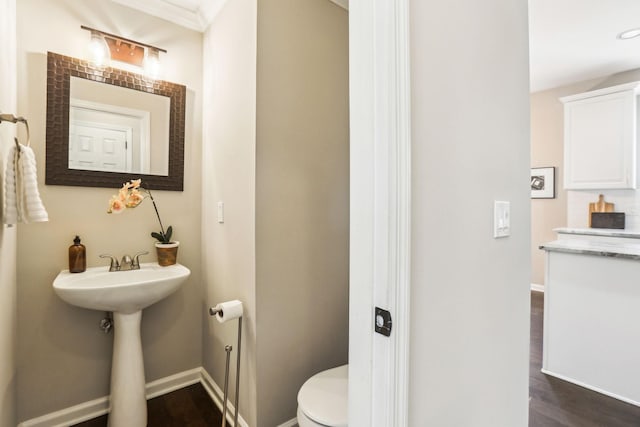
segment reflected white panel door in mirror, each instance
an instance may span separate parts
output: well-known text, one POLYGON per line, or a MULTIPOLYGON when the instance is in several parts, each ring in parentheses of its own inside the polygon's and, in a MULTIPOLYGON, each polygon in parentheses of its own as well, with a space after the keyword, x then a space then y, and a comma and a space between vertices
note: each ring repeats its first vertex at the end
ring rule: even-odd
POLYGON ((70 125, 69 162, 69 169, 92 170, 106 170, 116 172, 131 172, 131 153, 128 142, 131 138, 132 128, 108 127, 96 124, 87 123, 70 125))

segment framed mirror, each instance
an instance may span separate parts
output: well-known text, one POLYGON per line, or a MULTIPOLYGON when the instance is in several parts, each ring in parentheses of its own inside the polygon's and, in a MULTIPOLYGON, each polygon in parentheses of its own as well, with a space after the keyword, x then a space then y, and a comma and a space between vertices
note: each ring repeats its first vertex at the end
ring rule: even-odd
POLYGON ((99 68, 86 61, 48 52, 47 59, 47 100, 45 185, 60 185, 117 188, 130 179, 142 179, 146 187, 156 190, 183 191, 186 86, 164 81, 147 79, 142 75, 108 67, 99 68))

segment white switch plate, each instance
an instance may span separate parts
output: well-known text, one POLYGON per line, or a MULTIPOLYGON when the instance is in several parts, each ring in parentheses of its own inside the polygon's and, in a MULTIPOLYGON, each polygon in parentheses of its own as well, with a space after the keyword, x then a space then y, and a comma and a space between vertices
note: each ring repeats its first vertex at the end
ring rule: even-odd
POLYGON ((224 223, 224 202, 220 201, 217 204, 217 219, 218 223, 224 223))
POLYGON ((498 238, 507 237, 510 235, 510 202, 506 201, 494 201, 494 238, 498 238))

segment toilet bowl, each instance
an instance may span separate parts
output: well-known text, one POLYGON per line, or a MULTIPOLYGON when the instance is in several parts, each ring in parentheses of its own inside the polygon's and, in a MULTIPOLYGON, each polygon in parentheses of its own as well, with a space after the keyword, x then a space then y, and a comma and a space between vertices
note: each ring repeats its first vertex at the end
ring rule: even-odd
POLYGON ((348 365, 345 365, 323 371, 309 378, 302 386, 298 394, 298 403, 297 418, 299 427, 347 427, 348 417, 347 413, 348 401, 348 365))

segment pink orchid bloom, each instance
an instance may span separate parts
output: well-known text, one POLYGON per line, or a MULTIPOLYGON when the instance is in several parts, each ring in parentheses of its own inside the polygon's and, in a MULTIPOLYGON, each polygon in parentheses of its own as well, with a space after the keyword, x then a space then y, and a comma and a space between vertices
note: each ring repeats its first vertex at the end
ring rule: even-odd
POLYGON ((107 212, 110 213, 116 213, 116 214, 120 213, 126 209, 126 206, 124 202, 119 198, 115 196, 113 196, 110 201, 109 204, 109 208, 107 212))

